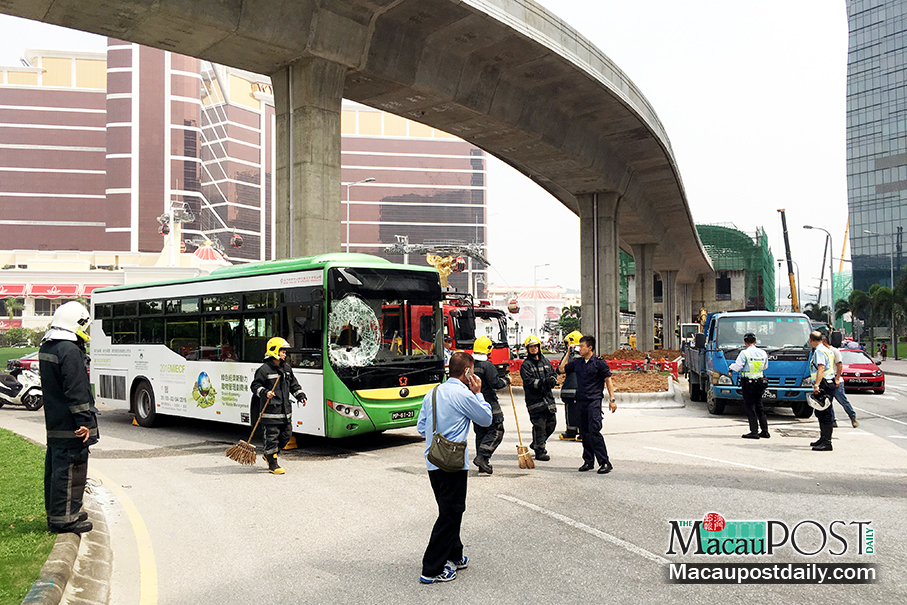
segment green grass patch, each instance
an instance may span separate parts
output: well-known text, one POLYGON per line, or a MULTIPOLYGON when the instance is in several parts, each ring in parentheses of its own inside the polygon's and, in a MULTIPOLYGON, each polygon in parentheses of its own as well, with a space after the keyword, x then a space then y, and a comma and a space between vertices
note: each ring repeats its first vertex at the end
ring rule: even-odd
POLYGON ((47 532, 43 490, 44 462, 44 449, 5 429, 0 429, 0 605, 13 605, 21 602, 36 579, 54 544, 57 535, 47 532))
POLYGON ((2 347, 0 350, 0 371, 5 371, 6 367, 7 361, 11 359, 18 359, 38 350, 38 347, 2 347))

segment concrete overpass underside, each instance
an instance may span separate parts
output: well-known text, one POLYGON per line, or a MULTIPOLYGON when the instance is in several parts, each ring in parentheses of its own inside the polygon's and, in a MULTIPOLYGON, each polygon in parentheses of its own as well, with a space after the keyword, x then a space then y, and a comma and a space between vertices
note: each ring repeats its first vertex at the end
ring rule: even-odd
POLYGON ((650 103, 614 63, 567 24, 529 0, 87 0, 0 0, 0 12, 113 37, 272 76, 278 119, 277 194, 287 212, 278 211, 278 240, 287 243, 280 256, 300 255, 340 249, 340 102, 343 97, 450 132, 498 157, 523 172, 582 218, 584 331, 598 334, 602 350, 617 346, 618 290, 617 249, 622 248, 638 260, 639 348, 650 345, 651 273, 656 271, 679 283, 691 283, 712 267, 697 235, 668 138, 650 103))

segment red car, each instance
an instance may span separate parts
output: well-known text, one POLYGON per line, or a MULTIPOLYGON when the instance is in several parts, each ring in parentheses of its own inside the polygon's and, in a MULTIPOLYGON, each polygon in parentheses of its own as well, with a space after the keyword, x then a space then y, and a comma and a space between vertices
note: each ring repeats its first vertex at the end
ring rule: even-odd
POLYGON ((36 351, 16 360, 9 360, 7 363, 7 371, 11 370, 15 364, 19 364, 23 369, 32 369, 36 371, 38 370, 38 352, 36 351))
POLYGON ((877 393, 884 393, 885 387, 885 378, 884 373, 874 361, 863 351, 841 349, 843 368, 842 378, 843 377, 845 389, 850 390, 873 390, 877 393))

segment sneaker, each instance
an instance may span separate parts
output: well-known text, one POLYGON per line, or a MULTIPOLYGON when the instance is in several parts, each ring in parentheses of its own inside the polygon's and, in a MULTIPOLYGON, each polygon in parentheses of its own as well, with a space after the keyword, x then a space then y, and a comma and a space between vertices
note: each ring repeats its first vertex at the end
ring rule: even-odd
POLYGON ((449 567, 445 567, 441 573, 435 576, 429 576, 421 575, 419 579, 420 583, 425 584, 432 584, 440 582, 448 582, 456 579, 457 575, 456 569, 453 569, 449 567))
POLYGON ((468 568, 468 557, 464 555, 462 558, 457 561, 448 561, 446 567, 448 569, 452 567, 458 570, 462 570, 468 568))
POLYGON ((851 418, 851 422, 853 427, 856 428, 859 426, 859 422, 855 416, 851 418))

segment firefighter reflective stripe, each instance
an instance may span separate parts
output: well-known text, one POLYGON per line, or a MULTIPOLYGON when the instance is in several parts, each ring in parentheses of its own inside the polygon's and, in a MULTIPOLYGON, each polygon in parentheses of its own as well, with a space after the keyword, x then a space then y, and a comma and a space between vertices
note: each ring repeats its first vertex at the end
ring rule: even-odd
MULTIPOLYGON (((75 431, 59 430, 47 430, 46 434, 48 438, 61 439, 77 439, 81 442, 81 438, 75 436, 75 431)), ((89 437, 98 437, 98 428, 89 428, 89 437)))
POLYGON ((748 364, 741 375, 747 378, 759 378, 763 376, 763 367, 767 360, 767 356, 765 352, 755 347, 749 347, 742 352, 748 364))
POLYGON ((84 404, 72 406, 69 406, 71 413, 74 414, 81 412, 87 411, 91 408, 89 402, 84 404))
POLYGON ((44 361, 49 362, 55 364, 59 364, 59 360, 58 356, 53 354, 47 353, 39 353, 38 357, 39 361, 44 361))

